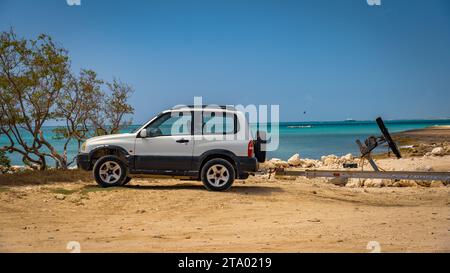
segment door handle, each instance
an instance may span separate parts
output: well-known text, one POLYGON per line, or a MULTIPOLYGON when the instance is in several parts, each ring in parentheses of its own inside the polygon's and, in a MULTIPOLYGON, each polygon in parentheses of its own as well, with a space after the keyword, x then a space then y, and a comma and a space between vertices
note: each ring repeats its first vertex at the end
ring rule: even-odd
POLYGON ((186 139, 180 139, 175 141, 178 143, 187 143, 190 141, 186 139))

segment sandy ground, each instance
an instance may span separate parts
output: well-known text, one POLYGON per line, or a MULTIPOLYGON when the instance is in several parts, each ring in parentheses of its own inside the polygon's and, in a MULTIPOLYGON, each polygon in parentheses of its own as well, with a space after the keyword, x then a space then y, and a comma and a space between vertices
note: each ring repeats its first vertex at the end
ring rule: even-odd
POLYGON ((406 144, 411 141, 416 144, 417 143, 423 143, 430 144, 435 143, 450 142, 450 126, 434 126, 422 129, 418 129, 405 131, 393 134, 394 140, 399 141, 401 145, 403 140, 406 144))
MULTIPOLYGON (((134 179, 127 187, 103 189, 97 186, 89 173, 78 171, 48 171, 9 175, 0 175, 0 252, 69 252, 68 243, 74 241, 79 243, 82 252, 369 252, 373 246, 382 252, 450 252, 450 187, 428 188, 424 187, 404 188, 387 187, 381 188, 352 188, 336 186, 321 179, 284 178, 262 175, 243 181, 236 181, 229 192, 210 192, 205 190, 201 183, 171 179, 134 179)), ((380 159, 376 162, 385 169, 396 170, 416 170, 421 167, 438 171, 450 171, 450 156, 437 157, 423 156, 398 160, 380 159)), ((429 144, 437 140, 446 141, 450 132, 441 127, 439 133, 433 129, 426 135, 423 131, 407 132, 401 136, 429 144)))
POLYGON ((263 176, 244 181, 237 181, 231 190, 224 193, 208 192, 197 182, 174 180, 133 180, 128 187, 103 189, 97 187, 92 180, 64 183, 51 183, 40 185, 2 186, 0 192, 0 252, 68 252, 67 245, 70 241, 80 242, 82 252, 314 252, 369 252, 367 246, 370 241, 378 241, 381 252, 450 252, 450 188, 353 188, 339 187, 317 180, 296 179, 292 180, 268 179, 263 176))

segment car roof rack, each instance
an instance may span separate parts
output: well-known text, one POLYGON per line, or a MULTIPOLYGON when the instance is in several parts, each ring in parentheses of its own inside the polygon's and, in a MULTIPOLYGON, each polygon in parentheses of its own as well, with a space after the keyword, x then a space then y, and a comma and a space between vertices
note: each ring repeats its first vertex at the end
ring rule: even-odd
POLYGON ((172 108, 172 110, 174 110, 186 108, 192 109, 195 108, 200 108, 205 109, 203 108, 214 109, 233 110, 237 110, 236 109, 234 106, 230 105, 193 105, 177 105, 172 108))

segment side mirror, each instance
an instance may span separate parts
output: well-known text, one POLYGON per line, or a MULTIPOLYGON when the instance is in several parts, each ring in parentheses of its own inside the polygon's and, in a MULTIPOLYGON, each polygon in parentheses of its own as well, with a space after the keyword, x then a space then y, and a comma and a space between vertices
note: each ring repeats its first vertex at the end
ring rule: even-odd
POLYGON ((146 138, 147 136, 147 130, 146 129, 142 129, 139 134, 141 138, 146 138))

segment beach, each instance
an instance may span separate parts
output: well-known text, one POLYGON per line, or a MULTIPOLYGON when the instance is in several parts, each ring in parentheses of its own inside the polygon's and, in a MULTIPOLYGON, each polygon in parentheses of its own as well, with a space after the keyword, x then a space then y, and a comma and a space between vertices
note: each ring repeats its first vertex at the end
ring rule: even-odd
MULTIPOLYGON (((245 180, 237 180, 228 192, 210 192, 205 190, 200 182, 174 179, 133 179, 128 186, 117 188, 101 188, 96 185, 90 173, 76 170, 65 171, 24 172, 20 174, 0 175, 0 252, 71 252, 67 247, 69 242, 79 242, 81 252, 372 252, 450 252, 450 187, 447 183, 411 184, 401 180, 397 186, 387 181, 366 181, 359 185, 337 185, 326 179, 308 179, 300 177, 284 177, 263 173, 245 180)), ((441 127, 436 134, 436 128, 427 128, 420 131, 409 131, 394 135, 397 139, 402 138, 416 149, 422 145, 417 153, 407 153, 404 159, 398 160, 384 155, 375 161, 385 169, 450 171, 450 157, 446 145, 450 129, 441 127), (430 153, 437 148, 443 148, 442 154, 436 155, 430 153)), ((333 167, 322 162, 322 168, 333 167)))
POLYGON ((82 252, 369 252, 367 245, 372 241, 379 242, 382 252, 450 252, 450 246, 450 188, 355 188, 339 187, 319 181, 302 179, 286 180, 253 178, 244 182, 238 181, 228 193, 207 192, 200 183, 172 180, 138 180, 123 188, 100 189, 92 181, 13 187, 6 190, 2 186, 0 214, 0 252, 70 252, 66 247, 70 241, 80 242, 82 252))

